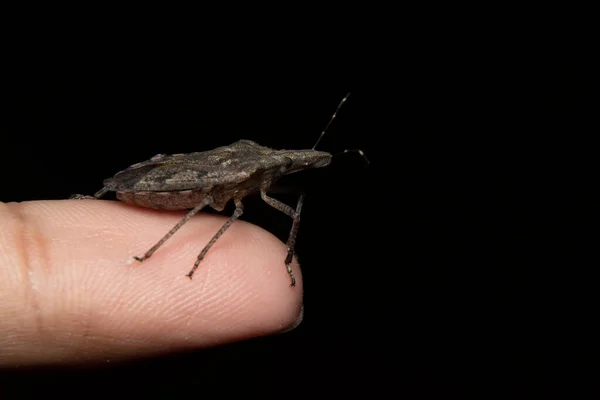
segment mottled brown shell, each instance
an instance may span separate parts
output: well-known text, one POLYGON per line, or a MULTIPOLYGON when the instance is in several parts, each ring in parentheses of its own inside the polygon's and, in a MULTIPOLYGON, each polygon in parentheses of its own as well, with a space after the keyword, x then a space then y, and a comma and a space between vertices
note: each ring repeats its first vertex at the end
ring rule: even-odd
POLYGON ((135 164, 104 181, 105 190, 115 191, 118 199, 126 203, 154 209, 176 210, 193 208, 209 195, 213 198, 210 207, 220 211, 231 198, 241 199, 249 194, 270 186, 281 176, 302 170, 327 166, 331 161, 331 154, 313 150, 276 150, 261 146, 250 140, 241 140, 230 145, 203 152, 168 155, 158 155, 147 161, 135 164))
POLYGON ((237 184, 248 180, 254 175, 270 171, 269 177, 279 176, 303 169, 326 166, 330 163, 332 157, 329 153, 310 150, 276 150, 261 146, 250 140, 241 140, 229 146, 224 146, 208 151, 184 154, 164 155, 158 155, 147 161, 133 165, 104 181, 104 186, 109 190, 121 192, 154 191, 158 192, 190 190, 209 187, 237 184))

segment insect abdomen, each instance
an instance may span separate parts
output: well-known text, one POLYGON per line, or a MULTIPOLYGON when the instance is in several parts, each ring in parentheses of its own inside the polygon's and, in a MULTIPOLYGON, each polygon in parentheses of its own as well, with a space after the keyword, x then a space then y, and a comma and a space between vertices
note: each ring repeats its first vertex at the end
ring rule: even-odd
POLYGON ((196 190, 172 191, 152 192, 154 191, 131 192, 123 192, 117 191, 116 196, 120 201, 137 206, 154 209, 169 210, 177 210, 190 209, 195 207, 202 201, 206 194, 205 190, 200 189, 196 190))

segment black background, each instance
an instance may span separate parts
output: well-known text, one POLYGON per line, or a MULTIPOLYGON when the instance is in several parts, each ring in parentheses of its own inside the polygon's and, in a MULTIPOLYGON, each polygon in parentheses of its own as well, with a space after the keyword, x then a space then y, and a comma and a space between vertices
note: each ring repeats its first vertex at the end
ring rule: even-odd
MULTIPOLYGON (((593 106, 585 100, 589 84, 578 49, 550 38, 506 43, 504 38, 446 38, 443 34, 430 41, 417 35, 420 41, 376 44, 363 54, 352 48, 323 54, 259 52, 250 47, 213 54, 199 47, 188 59, 180 48, 159 56, 148 47, 144 57, 131 48, 103 57, 71 48, 64 56, 43 52, 20 71, 8 104, 1 165, 3 172, 2 201, 63 199, 74 193, 94 193, 116 171, 157 154, 207 150, 245 138, 273 148, 310 148, 344 94, 353 92, 319 149, 336 153, 347 148, 362 148, 371 162, 368 166, 356 154, 337 156, 330 167, 291 176, 282 183, 302 188, 307 194, 297 248, 303 267, 306 318, 294 332, 213 349, 106 366, 3 371, 3 388, 15 395, 61 394, 95 396, 129 395, 204 393, 212 388, 222 395, 238 391, 275 397, 355 394, 421 397, 477 393, 522 395, 571 393, 570 377, 583 383, 592 376, 583 368, 593 355, 587 343, 595 313, 588 314, 594 291, 588 276, 595 266, 584 254, 596 244, 588 234, 593 187, 594 132, 585 121, 593 106)), ((247 199, 244 219, 259 224, 285 240, 290 220, 256 199, 247 199)), ((283 195, 279 197, 292 205, 295 198, 283 195)))

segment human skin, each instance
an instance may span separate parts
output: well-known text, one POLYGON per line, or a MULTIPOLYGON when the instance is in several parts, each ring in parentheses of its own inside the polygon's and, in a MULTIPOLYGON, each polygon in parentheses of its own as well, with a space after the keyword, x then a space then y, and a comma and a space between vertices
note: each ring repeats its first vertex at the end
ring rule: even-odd
POLYGON ((296 326, 302 319, 302 277, 295 259, 292 267, 298 283, 291 288, 284 262, 286 251, 285 244, 261 228, 238 219, 210 250, 191 280, 186 277, 200 251, 224 222, 227 217, 199 213, 162 246, 151 258, 140 264, 132 258, 141 255, 182 218, 185 212, 162 212, 134 207, 114 201, 66 200, 0 203, 0 367, 96 362, 208 347, 284 331, 296 326))

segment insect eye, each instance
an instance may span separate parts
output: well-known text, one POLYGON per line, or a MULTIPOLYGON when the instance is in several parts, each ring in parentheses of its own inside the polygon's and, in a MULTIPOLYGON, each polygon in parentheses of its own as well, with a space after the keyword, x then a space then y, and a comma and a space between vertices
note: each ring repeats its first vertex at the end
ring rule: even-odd
POLYGON ((287 157, 285 157, 285 164, 281 165, 279 169, 279 172, 283 174, 284 173, 293 165, 293 161, 291 158, 287 157))

